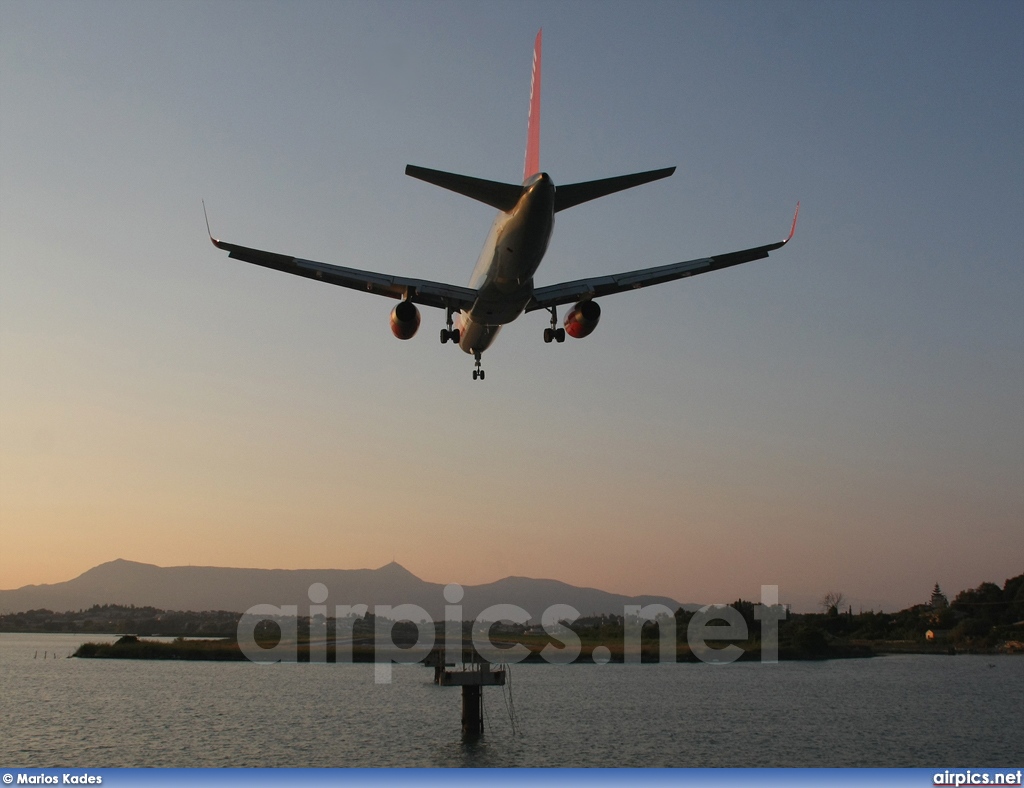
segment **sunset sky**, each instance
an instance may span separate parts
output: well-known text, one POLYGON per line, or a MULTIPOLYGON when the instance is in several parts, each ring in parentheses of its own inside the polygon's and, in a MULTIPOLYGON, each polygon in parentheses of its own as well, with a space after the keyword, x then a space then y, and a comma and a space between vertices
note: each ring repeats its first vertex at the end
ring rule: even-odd
POLYGON ((157 564, 285 568, 361 568, 397 561, 427 581, 476 584, 516 574, 697 603, 757 598, 761 584, 778 583, 781 600, 809 610, 827 590, 843 591, 855 609, 894 609, 925 601, 936 581, 949 593, 1024 572, 1024 3, 981 3, 242 2, 0 3, 0 589, 64 581, 115 557, 157 564), (231 261, 207 240, 201 198, 220 239, 336 264, 466 285, 494 210, 403 175, 407 163, 502 181, 521 179, 533 37, 544 28, 541 164, 557 185, 676 165, 674 177, 560 213, 537 285, 684 260, 782 240, 798 199, 803 204, 795 241, 766 260, 603 300, 601 324, 589 338, 544 345, 545 313, 530 313, 506 328, 484 359, 486 382, 471 380, 472 358, 437 340, 444 313, 424 308, 420 335, 401 343, 387 329, 392 301, 231 261))

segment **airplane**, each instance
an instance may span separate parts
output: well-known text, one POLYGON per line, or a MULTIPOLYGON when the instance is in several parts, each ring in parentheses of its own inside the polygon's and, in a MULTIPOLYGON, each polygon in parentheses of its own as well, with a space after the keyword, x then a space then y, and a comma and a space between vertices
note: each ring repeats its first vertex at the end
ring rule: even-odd
POLYGON ((548 310, 551 326, 543 331, 544 342, 564 343, 565 337, 584 338, 595 330, 602 312, 596 298, 680 279, 764 258, 793 239, 799 212, 798 202, 788 237, 781 242, 699 259, 536 287, 533 278, 548 248, 556 213, 595 199, 673 175, 675 167, 559 186, 539 166, 542 29, 535 38, 523 182, 519 185, 492 181, 410 165, 405 170, 407 175, 485 203, 498 211, 467 287, 333 265, 241 246, 215 239, 206 220, 211 242, 232 258, 300 276, 400 300, 389 315, 393 336, 403 340, 412 339, 420 325, 419 305, 445 309, 447 326, 439 331, 442 345, 450 341, 475 358, 473 380, 486 378, 480 360, 504 326, 529 311, 548 310), (573 303, 559 328, 557 307, 573 303), (456 314, 459 326, 452 326, 456 314))

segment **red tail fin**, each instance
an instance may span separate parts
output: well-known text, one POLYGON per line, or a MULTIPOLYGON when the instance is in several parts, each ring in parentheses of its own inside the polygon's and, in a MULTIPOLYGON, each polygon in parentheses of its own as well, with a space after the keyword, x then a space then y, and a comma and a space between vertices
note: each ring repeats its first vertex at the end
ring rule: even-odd
POLYGON ((540 171, 539 157, 540 137, 541 64, 542 30, 539 30, 535 40, 533 60, 531 89, 528 124, 528 134, 523 181, 540 171))

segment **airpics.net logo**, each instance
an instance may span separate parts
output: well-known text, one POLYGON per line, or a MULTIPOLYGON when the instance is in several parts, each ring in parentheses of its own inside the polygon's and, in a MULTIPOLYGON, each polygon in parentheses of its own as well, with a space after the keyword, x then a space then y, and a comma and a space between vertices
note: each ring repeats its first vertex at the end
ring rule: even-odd
MULTIPOLYGON (((424 608, 415 604, 373 606, 373 638, 375 683, 390 684, 392 664, 418 664, 436 648, 438 626, 424 608), (395 626, 406 621, 417 629, 415 642, 399 645, 394 638, 395 626)), ((298 605, 258 604, 247 609, 237 625, 237 642, 244 656, 254 663, 298 662, 298 605), (257 642, 257 630, 268 620, 281 630, 275 645, 257 642)), ((743 649, 733 643, 717 648, 708 644, 748 640, 749 628, 741 612, 728 605, 706 605, 693 614, 686 626, 686 642, 692 654, 702 662, 719 665, 733 663, 743 655, 743 649)), ((675 663, 677 655, 677 622, 674 611, 664 604, 624 606, 622 662, 641 663, 644 624, 658 624, 658 661, 675 663)), ((517 604, 496 604, 483 609, 471 623, 471 646, 481 660, 495 664, 515 664, 531 657, 531 650, 521 643, 499 646, 490 639, 494 625, 527 625, 534 616, 517 604)), ((576 662, 582 651, 581 637, 569 627, 582 614, 567 603, 549 606, 540 617, 540 628, 550 641, 539 652, 540 659, 553 665, 576 662)), ((762 585, 760 604, 754 605, 753 618, 760 624, 760 662, 778 663, 779 622, 786 618, 786 606, 780 605, 778 585, 762 585)), ((327 663, 328 634, 328 589, 322 582, 309 585, 309 644, 309 661, 327 663)), ((463 630, 463 586, 453 582, 444 588, 443 650, 448 654, 462 654, 466 647, 463 630)), ((334 606, 334 662, 352 663, 356 621, 366 618, 371 609, 365 604, 334 606)), ((592 648, 591 659, 596 665, 612 662, 611 650, 603 644, 592 648)))
POLYGON ((994 771, 950 770, 934 773, 933 780, 933 786, 966 786, 997 785, 1018 786, 1022 785, 1022 770, 1003 772, 994 771))

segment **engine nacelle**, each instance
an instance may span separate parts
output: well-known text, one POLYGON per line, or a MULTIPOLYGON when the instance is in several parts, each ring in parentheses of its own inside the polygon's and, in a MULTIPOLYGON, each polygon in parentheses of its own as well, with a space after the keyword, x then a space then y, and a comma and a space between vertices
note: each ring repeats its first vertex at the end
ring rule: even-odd
POLYGON ((593 332, 599 322, 601 310, 598 304, 591 300, 585 300, 577 303, 566 315, 563 322, 566 333, 575 338, 584 338, 593 332))
POLYGON ((390 317, 390 328, 395 337, 404 340, 412 339, 420 325, 420 313, 416 306, 410 301, 402 300, 392 311, 390 317))

